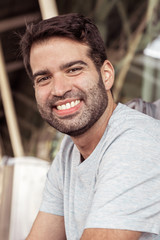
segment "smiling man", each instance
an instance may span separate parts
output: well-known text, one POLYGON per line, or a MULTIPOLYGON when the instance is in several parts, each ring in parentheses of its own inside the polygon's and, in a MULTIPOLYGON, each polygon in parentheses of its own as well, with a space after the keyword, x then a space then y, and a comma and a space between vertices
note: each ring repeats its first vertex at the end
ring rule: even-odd
POLYGON ((114 70, 112 64, 106 59, 105 46, 95 25, 87 18, 78 14, 69 14, 56 17, 27 26, 26 32, 22 38, 21 45, 24 62, 27 72, 34 84, 36 100, 41 116, 53 127, 66 134, 63 141, 59 152, 54 160, 48 173, 40 210, 27 240, 33 240, 118 240, 147 240, 154 239, 160 232, 160 130, 160 121, 154 119, 121 104, 115 105, 111 91, 114 81, 114 70))
MULTIPOLYGON (((108 100, 100 72, 97 72, 96 68, 91 59, 86 55, 89 50, 89 47, 82 44, 66 38, 56 37, 47 40, 45 43, 33 44, 31 49, 30 62, 32 68, 37 102, 41 115, 55 128, 62 132, 72 136, 77 136, 85 132, 99 119, 106 109, 108 102, 108 100)), ((106 60, 105 64, 106 72, 111 75, 113 70, 110 63, 106 60)))

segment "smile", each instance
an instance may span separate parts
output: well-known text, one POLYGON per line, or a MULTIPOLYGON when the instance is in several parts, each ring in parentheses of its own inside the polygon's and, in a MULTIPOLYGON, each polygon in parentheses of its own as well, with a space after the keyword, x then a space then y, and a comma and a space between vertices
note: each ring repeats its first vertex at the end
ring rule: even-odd
POLYGON ((62 105, 58 105, 57 108, 59 110, 65 110, 70 109, 74 107, 80 103, 80 100, 75 100, 77 101, 72 101, 70 104, 69 102, 67 103, 62 105))

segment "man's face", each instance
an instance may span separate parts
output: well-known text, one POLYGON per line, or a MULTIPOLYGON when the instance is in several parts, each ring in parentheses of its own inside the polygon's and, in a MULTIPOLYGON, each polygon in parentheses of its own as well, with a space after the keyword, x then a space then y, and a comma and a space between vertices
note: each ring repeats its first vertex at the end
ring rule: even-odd
POLYGON ((52 126, 56 129, 71 136, 77 136, 87 131, 99 119, 106 109, 108 102, 107 94, 102 79, 101 74, 97 72, 96 68, 92 60, 87 55, 89 48, 85 45, 66 38, 55 37, 33 45, 31 49, 30 60, 33 75, 35 90, 35 94, 39 111, 42 117, 52 126))

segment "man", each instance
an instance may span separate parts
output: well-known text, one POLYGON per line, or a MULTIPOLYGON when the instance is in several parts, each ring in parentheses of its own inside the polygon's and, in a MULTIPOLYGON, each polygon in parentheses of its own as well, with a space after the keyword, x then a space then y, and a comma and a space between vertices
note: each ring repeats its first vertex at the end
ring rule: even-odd
POLYGON ((43 118, 53 127, 66 134, 62 143, 61 148, 48 173, 42 204, 38 215, 27 239, 32 240, 66 240, 116 240, 143 240, 152 239, 160 233, 160 125, 160 121, 154 119, 121 104, 115 105, 111 91, 114 80, 114 70, 111 64, 107 59, 104 44, 95 25, 89 19, 77 14, 68 14, 45 20, 27 27, 26 32, 22 38, 21 45, 24 62, 29 77, 33 80, 38 108, 43 118))

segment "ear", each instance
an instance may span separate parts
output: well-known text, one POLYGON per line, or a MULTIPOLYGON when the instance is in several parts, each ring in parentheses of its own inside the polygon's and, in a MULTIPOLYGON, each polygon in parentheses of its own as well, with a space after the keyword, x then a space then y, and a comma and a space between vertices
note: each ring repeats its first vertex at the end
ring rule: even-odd
POLYGON ((109 62, 111 61, 105 60, 101 68, 101 73, 104 85, 105 85, 106 90, 110 90, 113 85, 114 81, 114 69, 111 63, 109 62))

